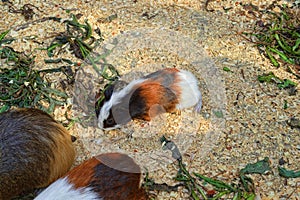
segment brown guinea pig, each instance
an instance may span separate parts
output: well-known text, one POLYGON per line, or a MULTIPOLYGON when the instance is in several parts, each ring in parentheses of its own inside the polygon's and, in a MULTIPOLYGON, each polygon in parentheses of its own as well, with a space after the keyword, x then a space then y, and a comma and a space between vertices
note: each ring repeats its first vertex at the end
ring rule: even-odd
POLYGON ((184 70, 173 68, 164 68, 141 78, 132 81, 120 90, 115 90, 115 85, 118 81, 111 85, 105 88, 104 98, 96 109, 96 113, 98 117, 98 125, 100 129, 109 130, 117 128, 128 123, 132 119, 139 119, 149 121, 154 117, 164 112, 172 112, 177 109, 180 110, 194 106, 196 111, 200 112, 202 104, 202 97, 198 85, 198 80, 191 72, 184 70))
POLYGON ((63 126, 55 121, 51 116, 41 110, 28 108, 21 109, 16 109, 0 114, 0 200, 5 200, 13 198, 21 193, 30 191, 36 188, 45 187, 66 173, 70 168, 73 163, 75 156, 75 151, 72 142, 73 138, 63 126))
POLYGON ((139 166, 134 161, 134 160, 125 154, 117 153, 105 153, 94 157, 84 162, 80 165, 74 168, 63 177, 53 183, 35 198, 35 200, 50 200, 54 199, 59 200, 113 200, 146 200, 148 197, 144 189, 140 187, 141 177, 141 171, 139 166))

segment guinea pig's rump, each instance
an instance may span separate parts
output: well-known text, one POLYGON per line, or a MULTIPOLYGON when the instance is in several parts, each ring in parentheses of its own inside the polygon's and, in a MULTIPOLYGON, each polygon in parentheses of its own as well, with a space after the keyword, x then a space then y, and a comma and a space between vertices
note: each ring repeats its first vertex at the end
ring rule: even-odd
POLYGON ((68 171, 73 163, 75 156, 75 151, 73 147, 71 137, 65 128, 54 120, 49 114, 37 109, 16 109, 0 114, 0 197, 3 199, 9 199, 23 192, 29 191, 35 188, 45 187, 68 171))

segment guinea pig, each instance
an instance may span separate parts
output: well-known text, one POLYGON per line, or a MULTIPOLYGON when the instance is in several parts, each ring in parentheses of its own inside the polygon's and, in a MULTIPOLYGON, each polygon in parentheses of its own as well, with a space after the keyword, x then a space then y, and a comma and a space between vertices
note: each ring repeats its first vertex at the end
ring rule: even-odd
POLYGON ((128 155, 119 153, 105 153, 94 157, 84 162, 70 171, 63 177, 53 183, 36 197, 35 200, 95 200, 110 200, 114 199, 121 200, 144 200, 148 199, 146 191, 140 187, 141 177, 141 171, 139 166, 128 155))
POLYGON ((182 109, 194 106, 197 112, 200 112, 202 103, 201 93, 198 87, 198 81, 194 75, 191 72, 174 68, 166 68, 155 72, 136 80, 134 80, 121 89, 116 90, 115 86, 118 82, 108 86, 105 90, 103 100, 100 104, 98 113, 96 108, 96 112, 98 117, 98 125, 101 129, 108 130, 117 128, 127 123, 132 119, 139 119, 147 121, 159 114, 165 112, 173 112, 177 109, 181 110, 182 109))
POLYGON ((49 115, 41 110, 28 108, 22 108, 8 111, 0 114, 0 200, 8 200, 22 193, 31 191, 36 188, 40 188, 45 187, 66 173, 70 168, 75 158, 75 151, 72 142, 72 137, 64 127, 58 123, 49 115))

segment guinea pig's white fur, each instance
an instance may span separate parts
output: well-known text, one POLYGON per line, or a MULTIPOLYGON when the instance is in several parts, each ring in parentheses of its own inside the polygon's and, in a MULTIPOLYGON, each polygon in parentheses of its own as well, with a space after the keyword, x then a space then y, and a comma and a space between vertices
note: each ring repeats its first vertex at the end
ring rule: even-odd
POLYGON ((195 108, 197 112, 200 112, 202 105, 202 98, 200 90, 198 88, 198 81, 194 75, 190 72, 185 70, 179 70, 181 71, 177 74, 180 76, 181 82, 179 82, 179 85, 181 88, 180 102, 176 107, 181 110, 192 106, 196 105, 196 108, 195 108))
POLYGON ((102 198, 98 196, 98 194, 92 191, 92 189, 87 187, 83 188, 75 189, 73 185, 69 182, 67 177, 65 177, 59 179, 53 183, 36 197, 35 200, 102 200, 102 198))

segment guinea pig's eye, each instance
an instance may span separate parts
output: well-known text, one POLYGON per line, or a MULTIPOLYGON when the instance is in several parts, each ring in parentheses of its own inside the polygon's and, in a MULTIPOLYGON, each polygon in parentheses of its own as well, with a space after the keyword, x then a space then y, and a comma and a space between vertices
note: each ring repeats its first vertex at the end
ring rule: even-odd
POLYGON ((114 123, 114 119, 110 118, 108 119, 107 119, 106 123, 109 125, 113 125, 114 123))

